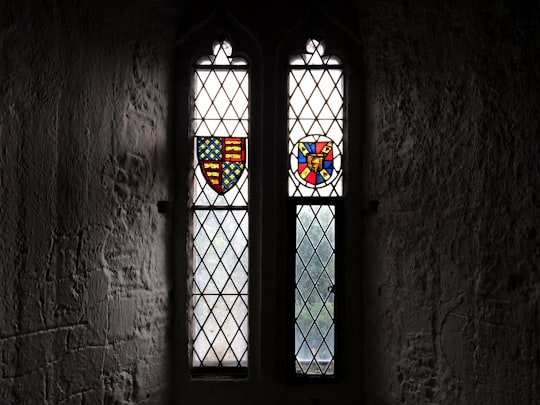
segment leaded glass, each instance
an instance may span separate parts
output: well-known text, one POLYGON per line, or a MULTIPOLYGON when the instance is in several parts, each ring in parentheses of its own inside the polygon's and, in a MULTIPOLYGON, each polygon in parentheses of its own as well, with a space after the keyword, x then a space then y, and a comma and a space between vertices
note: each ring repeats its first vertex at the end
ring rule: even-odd
POLYGON ((248 224, 248 216, 246 210, 196 210, 194 249, 195 253, 195 268, 192 294, 194 319, 193 326, 193 366, 243 366, 247 365, 248 266, 248 250, 247 246, 248 224))
POLYGON ((194 142, 193 219, 193 273, 191 289, 192 314, 191 325, 192 367, 246 367, 248 358, 248 148, 249 112, 248 104, 249 84, 248 65, 245 59, 232 56, 232 45, 227 41, 214 42, 212 55, 200 57, 195 64, 193 80, 193 113, 192 126, 194 142))
POLYGON ((334 316, 335 256, 335 205, 298 205, 296 211, 295 297, 295 346, 296 372, 300 374, 313 375, 334 375, 334 335, 335 331, 334 316))
POLYGON ((199 58, 195 67, 193 87, 194 105, 192 125, 195 138, 194 142, 195 168, 194 194, 193 201, 195 205, 208 206, 248 206, 248 152, 249 106, 248 100, 249 88, 248 65, 244 58, 232 57, 232 48, 229 42, 223 41, 213 44, 214 55, 199 58), (241 147, 241 157, 228 158, 225 153, 218 157, 204 155, 201 143, 205 141, 219 149, 227 147, 226 142, 231 147, 241 147), (217 174, 213 178, 220 180, 218 191, 211 182, 208 173, 217 174), (232 180, 226 172, 228 168, 231 173, 238 172, 232 180), (210 166, 204 168, 205 163, 210 166))
POLYGON ((288 91, 289 95, 288 118, 289 139, 288 144, 290 163, 288 189, 289 196, 341 196, 343 192, 343 176, 342 172, 344 117, 344 80, 341 62, 337 57, 325 54, 325 42, 309 39, 306 46, 306 53, 290 56, 289 63, 288 91), (317 150, 302 149, 306 144, 324 142, 317 150), (323 161, 331 170, 319 164, 311 165, 306 160, 323 161), (330 150, 320 156, 325 145, 330 145, 330 150))

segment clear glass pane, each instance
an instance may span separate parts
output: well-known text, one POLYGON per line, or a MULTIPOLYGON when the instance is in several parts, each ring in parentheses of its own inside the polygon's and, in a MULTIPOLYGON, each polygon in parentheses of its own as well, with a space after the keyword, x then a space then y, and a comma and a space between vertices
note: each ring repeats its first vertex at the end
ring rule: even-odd
POLYGON ((289 99, 288 117, 289 139, 288 144, 290 159, 288 190, 289 196, 341 196, 343 192, 342 168, 341 166, 343 150, 343 126, 344 86, 343 71, 337 58, 325 55, 325 47, 323 42, 310 39, 307 44, 307 54, 293 55, 290 60, 291 64, 288 83, 289 99), (301 151, 303 146, 307 147, 305 151, 301 151))
POLYGON ((247 347, 248 343, 247 316, 247 293, 248 271, 247 265, 248 245, 248 215, 246 210, 194 210, 195 224, 194 254, 202 259, 194 269, 194 286, 192 298, 193 310, 192 334, 193 338, 193 366, 247 366, 247 347))
POLYGON ((295 340, 296 372, 300 374, 317 375, 334 375, 334 300, 335 268, 335 207, 331 205, 302 205, 297 207, 296 232, 296 278, 295 301, 295 340))

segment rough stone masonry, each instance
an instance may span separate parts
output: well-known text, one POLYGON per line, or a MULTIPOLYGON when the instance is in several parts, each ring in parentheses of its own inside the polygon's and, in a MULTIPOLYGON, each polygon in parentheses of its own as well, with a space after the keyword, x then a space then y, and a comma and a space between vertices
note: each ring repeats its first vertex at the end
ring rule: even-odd
MULTIPOLYGON (((356 185, 381 202, 377 214, 364 218, 361 246, 365 259, 362 285, 358 287, 363 302, 361 319, 347 319, 364 324, 363 355, 351 392, 343 393, 354 404, 540 404, 540 289, 538 224, 540 179, 540 4, 534 0, 457 2, 355 0, 352 4, 362 42, 365 77, 366 130, 360 155, 363 175, 356 185)), ((0 404, 161 404, 168 400, 170 387, 167 334, 170 318, 166 217, 158 213, 156 203, 172 196, 168 143, 171 56, 179 19, 190 2, 160 1, 0 1, 0 404)), ((266 398, 280 392, 282 380, 260 382, 250 391, 266 398)), ((296 403, 334 403, 331 397, 310 400, 309 392, 296 403)), ((232 391, 240 403, 260 403, 232 391)), ((175 390, 174 402, 182 403, 182 386, 175 390)))

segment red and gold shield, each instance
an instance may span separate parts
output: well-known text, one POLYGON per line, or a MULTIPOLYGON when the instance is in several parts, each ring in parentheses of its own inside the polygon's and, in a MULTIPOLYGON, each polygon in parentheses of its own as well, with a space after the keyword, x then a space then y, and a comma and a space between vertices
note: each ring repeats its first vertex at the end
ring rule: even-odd
POLYGON ((204 177, 211 188, 219 194, 224 194, 232 188, 239 180, 245 167, 245 158, 246 154, 245 147, 245 138, 233 137, 197 137, 197 152, 199 164, 204 177))

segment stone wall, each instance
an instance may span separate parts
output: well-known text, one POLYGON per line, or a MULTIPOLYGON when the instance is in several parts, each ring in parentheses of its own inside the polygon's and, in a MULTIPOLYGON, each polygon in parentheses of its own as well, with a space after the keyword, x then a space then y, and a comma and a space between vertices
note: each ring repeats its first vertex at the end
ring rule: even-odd
POLYGON ((365 152, 365 192, 380 201, 378 214, 367 219, 365 254, 369 259, 365 289, 366 328, 369 337, 366 346, 367 387, 379 387, 374 397, 388 402, 498 404, 540 403, 540 333, 539 302, 540 290, 538 222, 540 179, 540 70, 539 2, 462 2, 434 5, 430 2, 409 2, 385 1, 358 7, 366 52, 369 117, 368 146, 365 152))
POLYGON ((161 34, 166 17, 150 4, 123 2, 59 2, 3 1, 0 7, 0 190, 0 404, 67 403, 157 403, 166 386, 166 367, 167 292, 165 254, 165 218, 157 212, 156 200, 168 198, 166 128, 168 61, 171 40, 161 34))
MULTIPOLYGON (((364 218, 363 244, 363 319, 347 319, 348 324, 364 324, 364 360, 350 403, 467 403, 514 404, 540 403, 540 291, 538 221, 540 178, 540 66, 540 5, 533 0, 435 3, 428 1, 357 1, 355 7, 364 53, 365 90, 366 120, 362 151, 350 151, 363 161, 363 177, 356 184, 368 198, 380 201, 378 212, 364 218)), ((172 51, 183 7, 182 2, 150 1, 0 1, 0 404, 163 404, 169 387, 167 334, 170 311, 167 254, 167 222, 155 203, 170 198, 168 111, 172 51)), ((247 392, 286 403, 278 381, 258 381, 247 392)))

